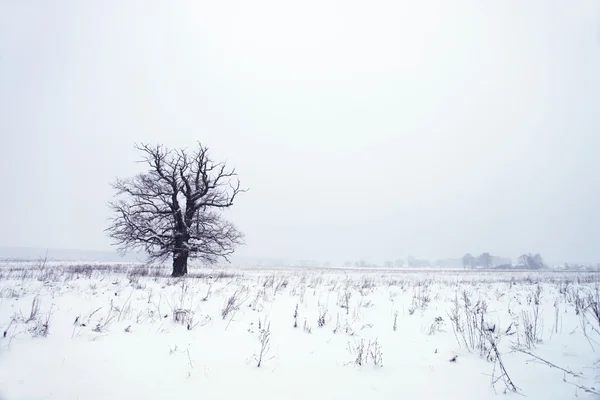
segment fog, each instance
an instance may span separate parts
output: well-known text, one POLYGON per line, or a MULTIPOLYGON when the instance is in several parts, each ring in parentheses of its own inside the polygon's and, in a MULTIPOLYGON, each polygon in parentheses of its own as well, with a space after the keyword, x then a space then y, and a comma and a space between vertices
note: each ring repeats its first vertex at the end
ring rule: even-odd
POLYGON ((600 3, 594 0, 567 1, 355 1, 311 0, 292 2, 269 0, 239 1, 33 1, 0 0, 0 101, 1 169, 0 245, 111 250, 111 242, 105 233, 112 180, 141 171, 134 142, 161 143, 170 147, 192 147, 198 140, 210 147, 213 156, 236 167, 243 185, 249 189, 226 215, 247 235, 239 256, 332 261, 393 259, 410 255, 432 258, 486 252, 516 259, 522 252, 540 252, 549 262, 600 262, 600 173, 597 159, 600 146, 600 3))

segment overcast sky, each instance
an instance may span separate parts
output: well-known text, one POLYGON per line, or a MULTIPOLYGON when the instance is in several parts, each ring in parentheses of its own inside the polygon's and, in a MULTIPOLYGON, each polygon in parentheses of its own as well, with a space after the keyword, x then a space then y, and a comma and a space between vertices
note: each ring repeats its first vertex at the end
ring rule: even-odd
POLYGON ((561 1, 540 0, 380 1, 318 0, 162 1, 0 0, 0 245, 110 250, 110 240, 105 234, 113 178, 139 172, 133 142, 162 143, 171 147, 192 146, 198 139, 211 148, 214 156, 236 166, 243 184, 250 188, 227 215, 245 232, 247 244, 238 255, 329 260, 383 260, 412 255, 432 258, 486 252, 515 258, 523 252, 540 252, 549 261, 600 261, 600 2, 593 0, 561 1))

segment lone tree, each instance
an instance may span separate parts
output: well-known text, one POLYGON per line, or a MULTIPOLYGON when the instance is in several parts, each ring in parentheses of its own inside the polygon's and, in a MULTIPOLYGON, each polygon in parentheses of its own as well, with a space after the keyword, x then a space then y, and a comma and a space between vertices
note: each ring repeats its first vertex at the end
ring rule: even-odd
POLYGON ((152 146, 145 144, 135 146, 143 155, 142 162, 148 165, 148 171, 126 179, 117 179, 113 186, 116 191, 116 200, 110 203, 114 216, 107 231, 114 240, 122 253, 134 250, 142 250, 148 254, 150 261, 164 261, 172 255, 173 263, 172 276, 177 277, 187 274, 188 258, 196 258, 211 265, 221 258, 225 259, 234 252, 236 246, 242 243, 243 236, 234 225, 222 218, 222 211, 232 206, 238 194, 244 192, 234 168, 230 170, 225 164, 212 161, 208 155, 208 149, 198 142, 198 148, 192 153, 185 149, 173 150, 160 145, 152 146))

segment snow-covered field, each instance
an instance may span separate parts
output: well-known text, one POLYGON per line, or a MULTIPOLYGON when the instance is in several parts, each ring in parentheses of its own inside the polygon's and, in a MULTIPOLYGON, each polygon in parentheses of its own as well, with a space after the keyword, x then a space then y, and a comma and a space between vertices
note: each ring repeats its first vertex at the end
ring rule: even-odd
POLYGON ((248 269, 196 270, 184 280, 167 278, 167 271, 131 265, 69 264, 39 266, 19 262, 0 267, 0 395, 1 399, 249 399, 491 399, 506 395, 536 399, 597 398, 599 376, 600 324, 594 310, 598 310, 600 275, 592 273, 431 271, 248 269))

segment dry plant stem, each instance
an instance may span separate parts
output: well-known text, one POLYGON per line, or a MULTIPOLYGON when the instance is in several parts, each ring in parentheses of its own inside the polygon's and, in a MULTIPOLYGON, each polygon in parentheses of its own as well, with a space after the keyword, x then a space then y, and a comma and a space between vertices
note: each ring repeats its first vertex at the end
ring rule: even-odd
POLYGON ((540 357, 534 353, 526 349, 524 349, 520 347, 513 347, 513 350, 521 353, 526 354, 532 357, 534 357, 535 361, 545 364, 553 368, 559 369, 567 374, 572 375, 570 376, 581 378, 582 376, 581 374, 573 372, 573 371, 563 368, 555 364, 540 357))
POLYGON ((600 392, 596 391, 595 388, 591 387, 593 388, 588 387, 568 381, 565 378, 565 382, 570 384, 584 391, 585 392, 594 394, 598 396, 600 396, 600 392))
POLYGON ((125 309, 131 298, 135 290, 132 290, 126 301, 119 311, 119 315, 118 316, 117 321, 121 321, 121 317, 124 309, 125 309))
MULTIPOLYGON (((488 340, 494 353, 496 357, 496 362, 500 368, 501 373, 499 377, 492 381, 492 385, 495 385, 500 379, 504 379, 503 380, 507 389, 518 394, 519 390, 513 382, 507 372, 500 354, 496 345, 493 339, 488 337, 488 340)), ((495 365, 494 370, 495 372, 495 365)))

